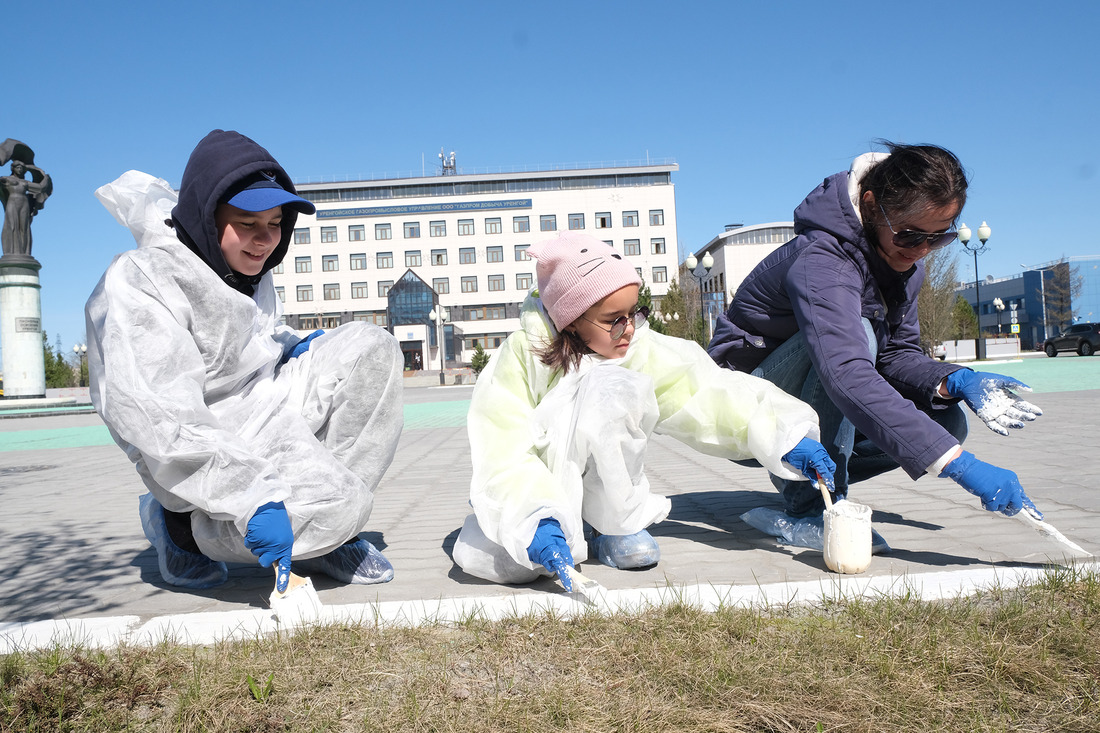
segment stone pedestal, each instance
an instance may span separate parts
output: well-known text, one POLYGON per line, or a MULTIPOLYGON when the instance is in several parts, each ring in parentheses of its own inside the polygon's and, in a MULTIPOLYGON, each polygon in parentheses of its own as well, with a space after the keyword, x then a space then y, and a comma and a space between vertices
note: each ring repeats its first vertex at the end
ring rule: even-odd
POLYGON ((29 255, 4 255, 0 260, 0 346, 2 353, 4 399, 45 397, 44 349, 43 345, 39 272, 41 264, 29 255))

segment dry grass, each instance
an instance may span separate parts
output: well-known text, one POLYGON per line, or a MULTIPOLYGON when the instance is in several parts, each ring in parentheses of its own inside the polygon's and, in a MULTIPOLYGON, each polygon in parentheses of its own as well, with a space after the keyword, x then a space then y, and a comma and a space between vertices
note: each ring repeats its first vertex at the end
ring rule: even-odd
POLYGON ((97 652, 70 648, 0 658, 0 730, 27 731, 492 731, 1024 731, 1100 731, 1100 578, 1095 571, 1053 570, 1041 584, 937 604, 904 599, 846 602, 810 609, 701 611, 673 606, 638 615, 563 620, 545 616, 412 629, 325 627, 282 639, 263 639, 198 648, 168 645, 97 652))

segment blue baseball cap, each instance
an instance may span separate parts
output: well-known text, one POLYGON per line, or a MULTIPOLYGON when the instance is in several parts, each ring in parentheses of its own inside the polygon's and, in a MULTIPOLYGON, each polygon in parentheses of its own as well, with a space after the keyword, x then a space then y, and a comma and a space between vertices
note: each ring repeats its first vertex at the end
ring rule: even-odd
POLYGON ((245 211, 254 212, 265 211, 273 208, 289 205, 301 213, 312 214, 317 210, 314 204, 283 188, 277 181, 273 174, 260 173, 256 180, 227 200, 228 204, 245 211))

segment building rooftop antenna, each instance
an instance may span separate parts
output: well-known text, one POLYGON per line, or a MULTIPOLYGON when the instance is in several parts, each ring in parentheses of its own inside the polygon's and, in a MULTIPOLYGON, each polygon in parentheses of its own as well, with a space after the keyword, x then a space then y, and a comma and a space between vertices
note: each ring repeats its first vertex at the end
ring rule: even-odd
POLYGON ((441 161, 442 169, 441 175, 445 176, 450 175, 454 175, 457 173, 456 166, 456 156, 455 151, 451 151, 448 157, 444 152, 444 148, 441 147, 439 157, 441 161))

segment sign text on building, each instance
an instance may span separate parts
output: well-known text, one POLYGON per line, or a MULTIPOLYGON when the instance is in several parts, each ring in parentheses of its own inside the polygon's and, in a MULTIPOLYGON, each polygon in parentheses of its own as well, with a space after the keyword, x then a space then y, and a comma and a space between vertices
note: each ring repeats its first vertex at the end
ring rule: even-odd
POLYGON ((513 209, 531 209, 533 199, 508 199, 510 200, 429 204, 417 204, 318 210, 316 214, 317 219, 406 215, 440 213, 453 213, 513 209))

